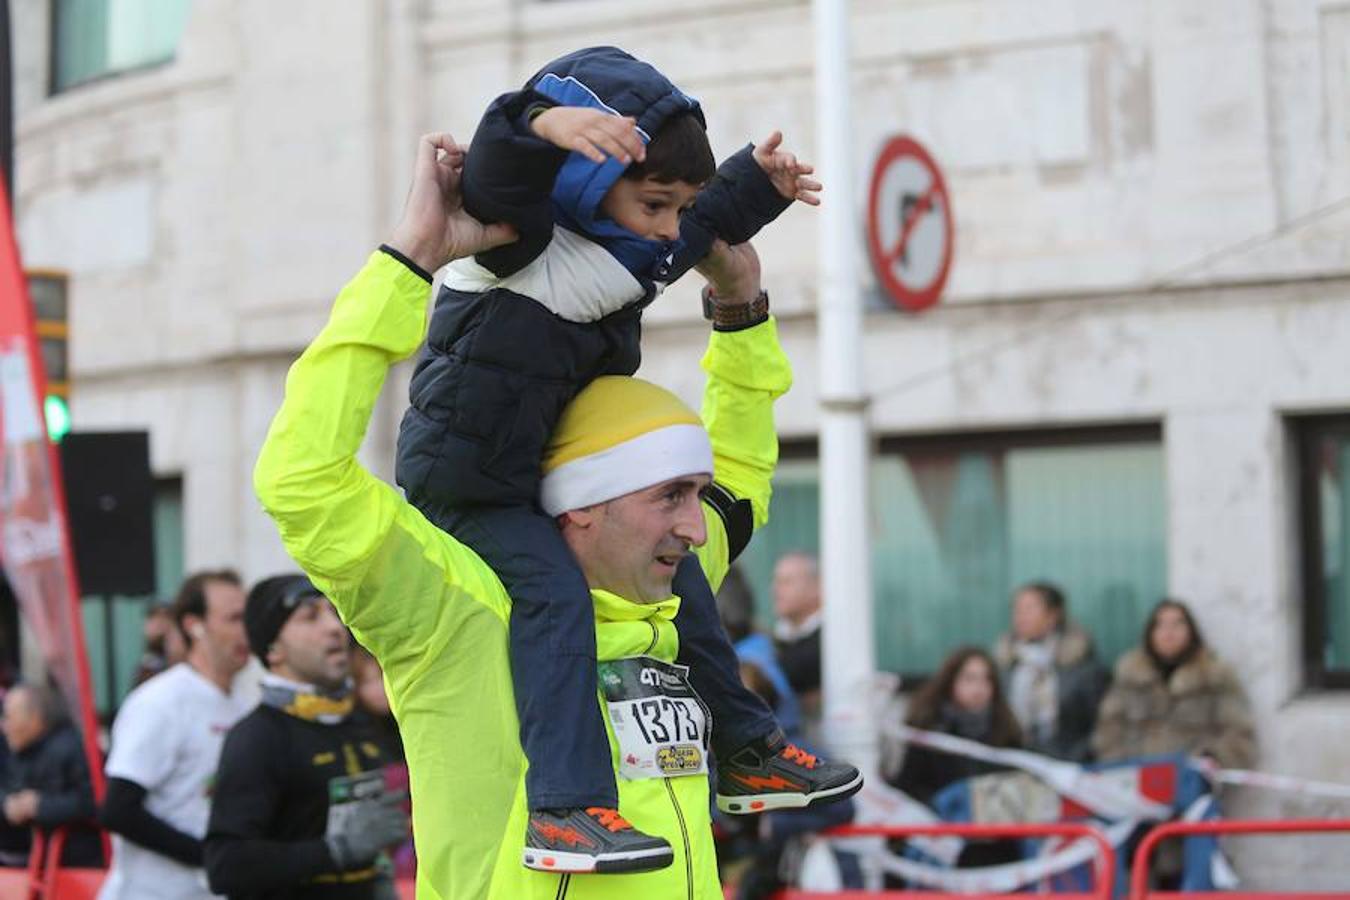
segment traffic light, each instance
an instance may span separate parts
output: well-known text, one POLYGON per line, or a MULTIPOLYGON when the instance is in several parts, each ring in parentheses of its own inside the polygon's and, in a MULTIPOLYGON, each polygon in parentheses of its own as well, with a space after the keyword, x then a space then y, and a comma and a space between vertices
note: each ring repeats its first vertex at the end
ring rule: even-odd
POLYGON ((47 382, 47 392, 43 404, 49 438, 58 443, 70 431, 69 388, 67 276, 61 272, 41 270, 27 272, 30 296, 34 307, 36 333, 47 382))

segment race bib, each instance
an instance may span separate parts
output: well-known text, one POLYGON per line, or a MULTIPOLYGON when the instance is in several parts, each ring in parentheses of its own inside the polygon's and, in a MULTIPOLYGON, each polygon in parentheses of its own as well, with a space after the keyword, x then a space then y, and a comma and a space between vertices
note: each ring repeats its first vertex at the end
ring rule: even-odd
POLYGON ((706 774, 708 741, 711 717, 689 682, 687 667, 673 665, 650 657, 642 656, 598 663, 599 685, 608 707, 610 721, 619 746, 620 774, 630 780, 706 774))

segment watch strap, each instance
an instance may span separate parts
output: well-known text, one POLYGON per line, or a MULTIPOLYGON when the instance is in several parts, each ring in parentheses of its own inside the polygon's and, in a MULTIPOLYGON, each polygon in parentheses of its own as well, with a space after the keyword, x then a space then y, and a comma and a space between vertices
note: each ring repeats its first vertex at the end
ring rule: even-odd
POLYGON ((710 286, 705 285, 702 292, 704 317, 712 322, 716 331, 739 331, 761 324, 769 318, 769 299, 767 291, 761 290, 755 298, 748 303, 727 303, 719 301, 713 293, 710 286))

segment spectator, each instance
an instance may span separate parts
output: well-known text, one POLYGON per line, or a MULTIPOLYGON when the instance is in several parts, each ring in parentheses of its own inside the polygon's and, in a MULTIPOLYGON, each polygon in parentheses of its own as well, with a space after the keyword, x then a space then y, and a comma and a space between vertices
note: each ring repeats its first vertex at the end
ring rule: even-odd
MULTIPOLYGON (((755 816, 718 816, 716 822, 722 837, 718 845, 719 863, 750 857, 735 883, 735 900, 761 900, 774 895, 785 886, 781 876, 784 858, 795 859, 793 848, 798 838, 804 841, 825 828, 850 822, 855 811, 851 800, 829 806, 810 809, 783 809, 755 816)), ((753 593, 739 568, 730 568, 716 597, 719 616, 740 661, 740 673, 743 683, 769 705, 789 740, 809 751, 800 734, 802 722, 799 702, 776 655, 773 641, 755 627, 753 593)))
POLYGON ((1088 633, 1068 619, 1063 591, 1050 583, 1029 583, 1014 592, 1012 608, 1012 631, 1000 638, 993 653, 1007 688, 1008 701, 1020 725, 1025 748, 1068 761, 1085 762, 1090 758, 1090 741, 1097 709, 1108 682, 1106 670, 1096 659, 1093 641, 1088 633))
MULTIPOLYGON (((352 668, 356 707, 353 717, 372 732, 374 739, 391 763, 387 771, 387 785, 403 790, 408 789, 409 775, 400 730, 392 710, 385 685, 383 672, 374 656, 368 650, 353 642, 352 668)), ((414 842, 410 834, 402 845, 391 852, 396 878, 416 878, 416 858, 414 842)))
POLYGON ((102 815, 105 826, 114 833, 112 868, 98 898, 105 900, 195 900, 213 897, 202 869, 203 847, 216 771, 225 734, 246 711, 233 682, 249 657, 243 624, 244 596, 238 576, 228 569, 195 573, 184 582, 174 605, 174 619, 188 646, 186 660, 131 691, 114 724, 107 768, 108 788, 102 815))
POLYGON ((186 645, 182 635, 176 626, 171 605, 158 602, 149 609, 143 625, 144 649, 133 676, 133 686, 138 686, 155 675, 182 661, 186 654, 186 645))
POLYGON ((43 686, 19 684, 4 696, 3 732, 11 752, 0 803, 6 823, 14 828, 29 829, 33 827, 49 832, 62 827, 69 829, 61 863, 66 866, 99 867, 103 865, 102 840, 93 824, 96 811, 89 770, 82 738, 70 721, 58 692, 43 686))
POLYGON ((384 683, 383 673, 374 656, 360 645, 353 644, 351 666, 356 707, 354 717, 371 732, 389 761, 401 763, 406 761, 398 725, 392 711, 384 683))
POLYGON ((773 641, 756 627, 754 619, 754 598, 748 583, 739 568, 732 567, 715 597, 719 616, 740 662, 742 682, 767 702, 788 739, 796 743, 800 737, 801 717, 798 699, 776 655, 773 641))
POLYGON ((791 686, 810 715, 815 715, 819 709, 821 681, 821 597, 818 562, 815 556, 801 551, 794 551, 781 556, 775 565, 773 583, 776 620, 774 636, 779 660, 791 686))
POLYGON ((1248 767, 1255 762, 1256 752, 1252 720, 1246 696, 1233 669, 1209 650, 1188 607, 1182 602, 1165 598, 1155 606, 1144 628, 1140 646, 1127 651, 1116 664, 1114 681, 1101 707, 1092 743, 1100 759, 1109 760, 1178 752, 1210 757, 1222 767, 1248 767))
POLYGON ((206 866, 212 888, 235 900, 375 900, 393 886, 388 874, 374 865, 381 852, 405 839, 410 827, 401 797, 385 791, 384 767, 388 761, 366 728, 353 720, 350 637, 330 602, 303 575, 281 575, 258 582, 248 596, 245 618, 250 648, 268 669, 262 681, 262 702, 231 731, 225 743, 206 844, 206 866))
MULTIPOLYGON (((967 645, 950 653, 937 673, 920 688, 911 701, 905 723, 915 728, 949 734, 997 747, 1008 748, 1021 746, 1020 728, 1003 695, 996 666, 987 651, 967 645)), ((1004 770, 1001 766, 967 757, 954 755, 917 744, 909 744, 900 771, 887 781, 923 804, 931 804, 933 797, 950 784, 967 778, 1004 770)), ((993 841, 968 841, 957 861, 958 867, 973 867, 1011 862, 1021 858, 1016 841, 993 841)))

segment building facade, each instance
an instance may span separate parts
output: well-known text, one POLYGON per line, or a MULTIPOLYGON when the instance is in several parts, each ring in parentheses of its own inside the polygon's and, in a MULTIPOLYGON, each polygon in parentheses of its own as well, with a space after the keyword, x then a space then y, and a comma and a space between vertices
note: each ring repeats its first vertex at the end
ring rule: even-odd
MULTIPOLYGON (((1350 296, 1350 5, 1343 0, 855 0, 852 9, 855 197, 824 197, 854 206, 860 237, 870 168, 886 138, 901 132, 922 140, 945 170, 956 222, 955 263, 942 305, 916 316, 889 308, 866 261, 858 261, 870 298, 863 355, 878 457, 872 482, 879 662, 904 674, 929 671, 953 643, 989 640, 1006 625, 1008 590, 1033 577, 1060 581, 1109 660, 1135 641, 1151 603, 1165 593, 1191 602, 1211 644, 1238 668, 1257 712, 1264 769, 1312 778, 1345 778, 1350 762, 1342 737, 1350 710, 1350 296)), ((703 102, 719 156, 778 127, 806 159, 815 147, 811 7, 805 0, 689 0, 678 11, 619 0, 322 0, 150 3, 13 0, 18 83, 16 210, 25 263, 69 276, 71 409, 76 430, 143 428, 150 431, 154 472, 180 486, 185 567, 230 563, 256 578, 289 565, 250 488, 250 471, 292 360, 322 324, 330 298, 396 221, 418 133, 446 128, 466 142, 485 104, 555 56, 585 44, 615 43, 654 63, 703 102), (98 28, 76 28, 69 16, 98 6, 98 28)), ((776 550, 815 544, 817 230, 812 210, 796 207, 758 241, 775 309, 798 374, 779 416, 786 457, 770 532, 746 563, 762 595, 776 550)), ((694 283, 674 285, 648 315, 644 375, 697 397, 704 335, 694 283)), ((374 471, 389 478, 408 372, 389 384, 362 455, 374 471)), ((1254 810, 1308 813, 1307 803, 1252 794, 1239 799, 1254 810)))

